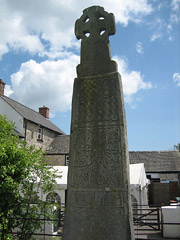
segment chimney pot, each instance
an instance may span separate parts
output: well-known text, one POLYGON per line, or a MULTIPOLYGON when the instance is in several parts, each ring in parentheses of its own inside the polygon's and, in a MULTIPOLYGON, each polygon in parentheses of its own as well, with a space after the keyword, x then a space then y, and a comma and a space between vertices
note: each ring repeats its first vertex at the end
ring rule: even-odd
POLYGON ((39 113, 46 118, 50 119, 49 118, 49 108, 44 106, 39 108, 39 113))
POLYGON ((1 78, 0 80, 0 96, 4 96, 4 89, 6 84, 1 78))

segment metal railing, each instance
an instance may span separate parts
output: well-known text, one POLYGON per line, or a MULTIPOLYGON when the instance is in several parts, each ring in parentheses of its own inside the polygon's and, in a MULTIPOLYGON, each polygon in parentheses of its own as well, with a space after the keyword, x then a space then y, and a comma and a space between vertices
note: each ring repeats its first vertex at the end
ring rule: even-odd
POLYGON ((53 208, 53 206, 57 206, 57 202, 56 204, 51 202, 42 202, 40 203, 33 203, 30 205, 41 205, 40 207, 41 211, 43 209, 40 214, 40 217, 33 217, 35 218, 23 216, 23 217, 20 216, 16 217, 16 216, 7 218, 10 220, 16 220, 24 224, 25 223, 27 224, 34 221, 42 223, 41 225, 41 229, 38 230, 34 232, 33 230, 31 231, 26 229, 18 228, 18 227, 12 230, 14 231, 9 232, 5 230, 3 225, 1 223, 0 234, 0 239, 3 240, 5 239, 5 233, 7 234, 11 234, 15 239, 22 240, 26 240, 30 238, 32 236, 41 236, 41 239, 47 239, 46 237, 62 236, 62 230, 64 222, 65 206, 64 204, 59 205, 57 212, 53 215, 56 217, 51 218, 47 216, 47 212, 50 204, 53 208), (47 232, 47 228, 48 224, 50 226, 51 224, 52 228, 51 234, 48 230, 47 232), (56 227, 57 231, 53 231, 53 227, 56 227))
POLYGON ((133 210, 133 215, 134 229, 136 240, 141 239, 147 239, 147 235, 148 237, 148 239, 154 239, 158 240, 159 239, 164 239, 162 238, 163 232, 163 226, 168 225, 175 226, 180 225, 180 223, 176 222, 174 223, 170 222, 168 223, 163 222, 162 217, 161 211, 161 207, 152 207, 139 205, 137 206, 132 208, 133 210), (151 238, 154 234, 157 237, 155 238, 151 238))
MULTIPOLYGON (((133 212, 133 217, 134 229, 136 240, 140 239, 142 240, 144 235, 155 233, 159 234, 159 238, 155 238, 158 240, 158 239, 162 239, 161 234, 162 236, 162 230, 164 225, 180 225, 180 223, 164 223, 162 222, 161 211, 161 207, 152 207, 139 205, 137 206, 132 208, 133 212)), ((20 219, 28 222, 29 221, 39 221, 43 222, 42 230, 37 232, 26 232, 26 237, 29 233, 29 236, 39 236, 43 237, 40 239, 46 239, 46 237, 56 236, 58 237, 62 236, 64 222, 65 210, 65 205, 61 205, 59 208, 59 214, 58 214, 56 219, 47 218, 45 214, 44 215, 42 214, 40 218, 32 218, 24 217, 20 219), (57 230, 56 232, 48 233, 46 228, 48 223, 52 224, 52 226, 56 224, 57 230)), ((17 230, 14 230, 11 234, 18 237, 19 240, 26 240, 23 236, 22 232, 17 230)), ((44 210, 46 210, 46 205, 51 203, 44 202, 44 210)), ((149 236, 148 239, 152 239, 149 236)), ((18 218, 14 218, 17 219, 18 221, 18 218)), ((3 240, 2 236, 1 239, 3 240)))

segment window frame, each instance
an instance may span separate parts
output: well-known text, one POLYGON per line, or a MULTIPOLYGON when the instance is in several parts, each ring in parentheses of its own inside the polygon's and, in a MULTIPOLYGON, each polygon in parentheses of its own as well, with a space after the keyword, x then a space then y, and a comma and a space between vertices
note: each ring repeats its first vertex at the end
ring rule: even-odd
POLYGON ((38 130, 37 135, 37 139, 38 141, 42 141, 43 139, 43 131, 42 127, 39 127, 38 130))

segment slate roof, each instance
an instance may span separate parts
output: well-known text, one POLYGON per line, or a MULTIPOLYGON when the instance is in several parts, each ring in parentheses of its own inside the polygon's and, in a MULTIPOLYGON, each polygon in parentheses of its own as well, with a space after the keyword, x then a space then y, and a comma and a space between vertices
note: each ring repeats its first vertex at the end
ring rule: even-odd
POLYGON ((50 145, 47 149, 48 153, 46 154, 69 154, 69 146, 70 136, 68 135, 58 135, 60 136, 56 136, 50 145))
POLYGON ((0 96, 2 98, 14 109, 23 117, 27 120, 31 121, 32 122, 56 132, 59 134, 65 134, 64 132, 55 125, 48 119, 41 115, 40 113, 33 110, 18 102, 8 97, 4 96, 0 96))
POLYGON ((146 172, 173 172, 180 171, 180 153, 177 151, 133 151, 135 152, 130 151, 129 154, 130 162, 131 164, 136 163, 144 163, 146 172))

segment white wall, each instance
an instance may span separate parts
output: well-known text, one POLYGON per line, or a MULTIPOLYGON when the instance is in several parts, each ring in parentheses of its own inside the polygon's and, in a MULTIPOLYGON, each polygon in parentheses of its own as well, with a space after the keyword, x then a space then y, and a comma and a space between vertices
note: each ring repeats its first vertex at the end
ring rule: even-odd
POLYGON ((2 115, 6 115, 7 119, 11 121, 14 121, 15 123, 16 130, 20 133, 23 134, 23 117, 15 110, 5 101, 3 100, 5 99, 0 98, 0 114, 2 115))
POLYGON ((147 186, 146 186, 141 189, 140 186, 131 184, 130 187, 130 194, 133 195, 136 200, 137 204, 140 205, 148 205, 148 199, 147 186))

